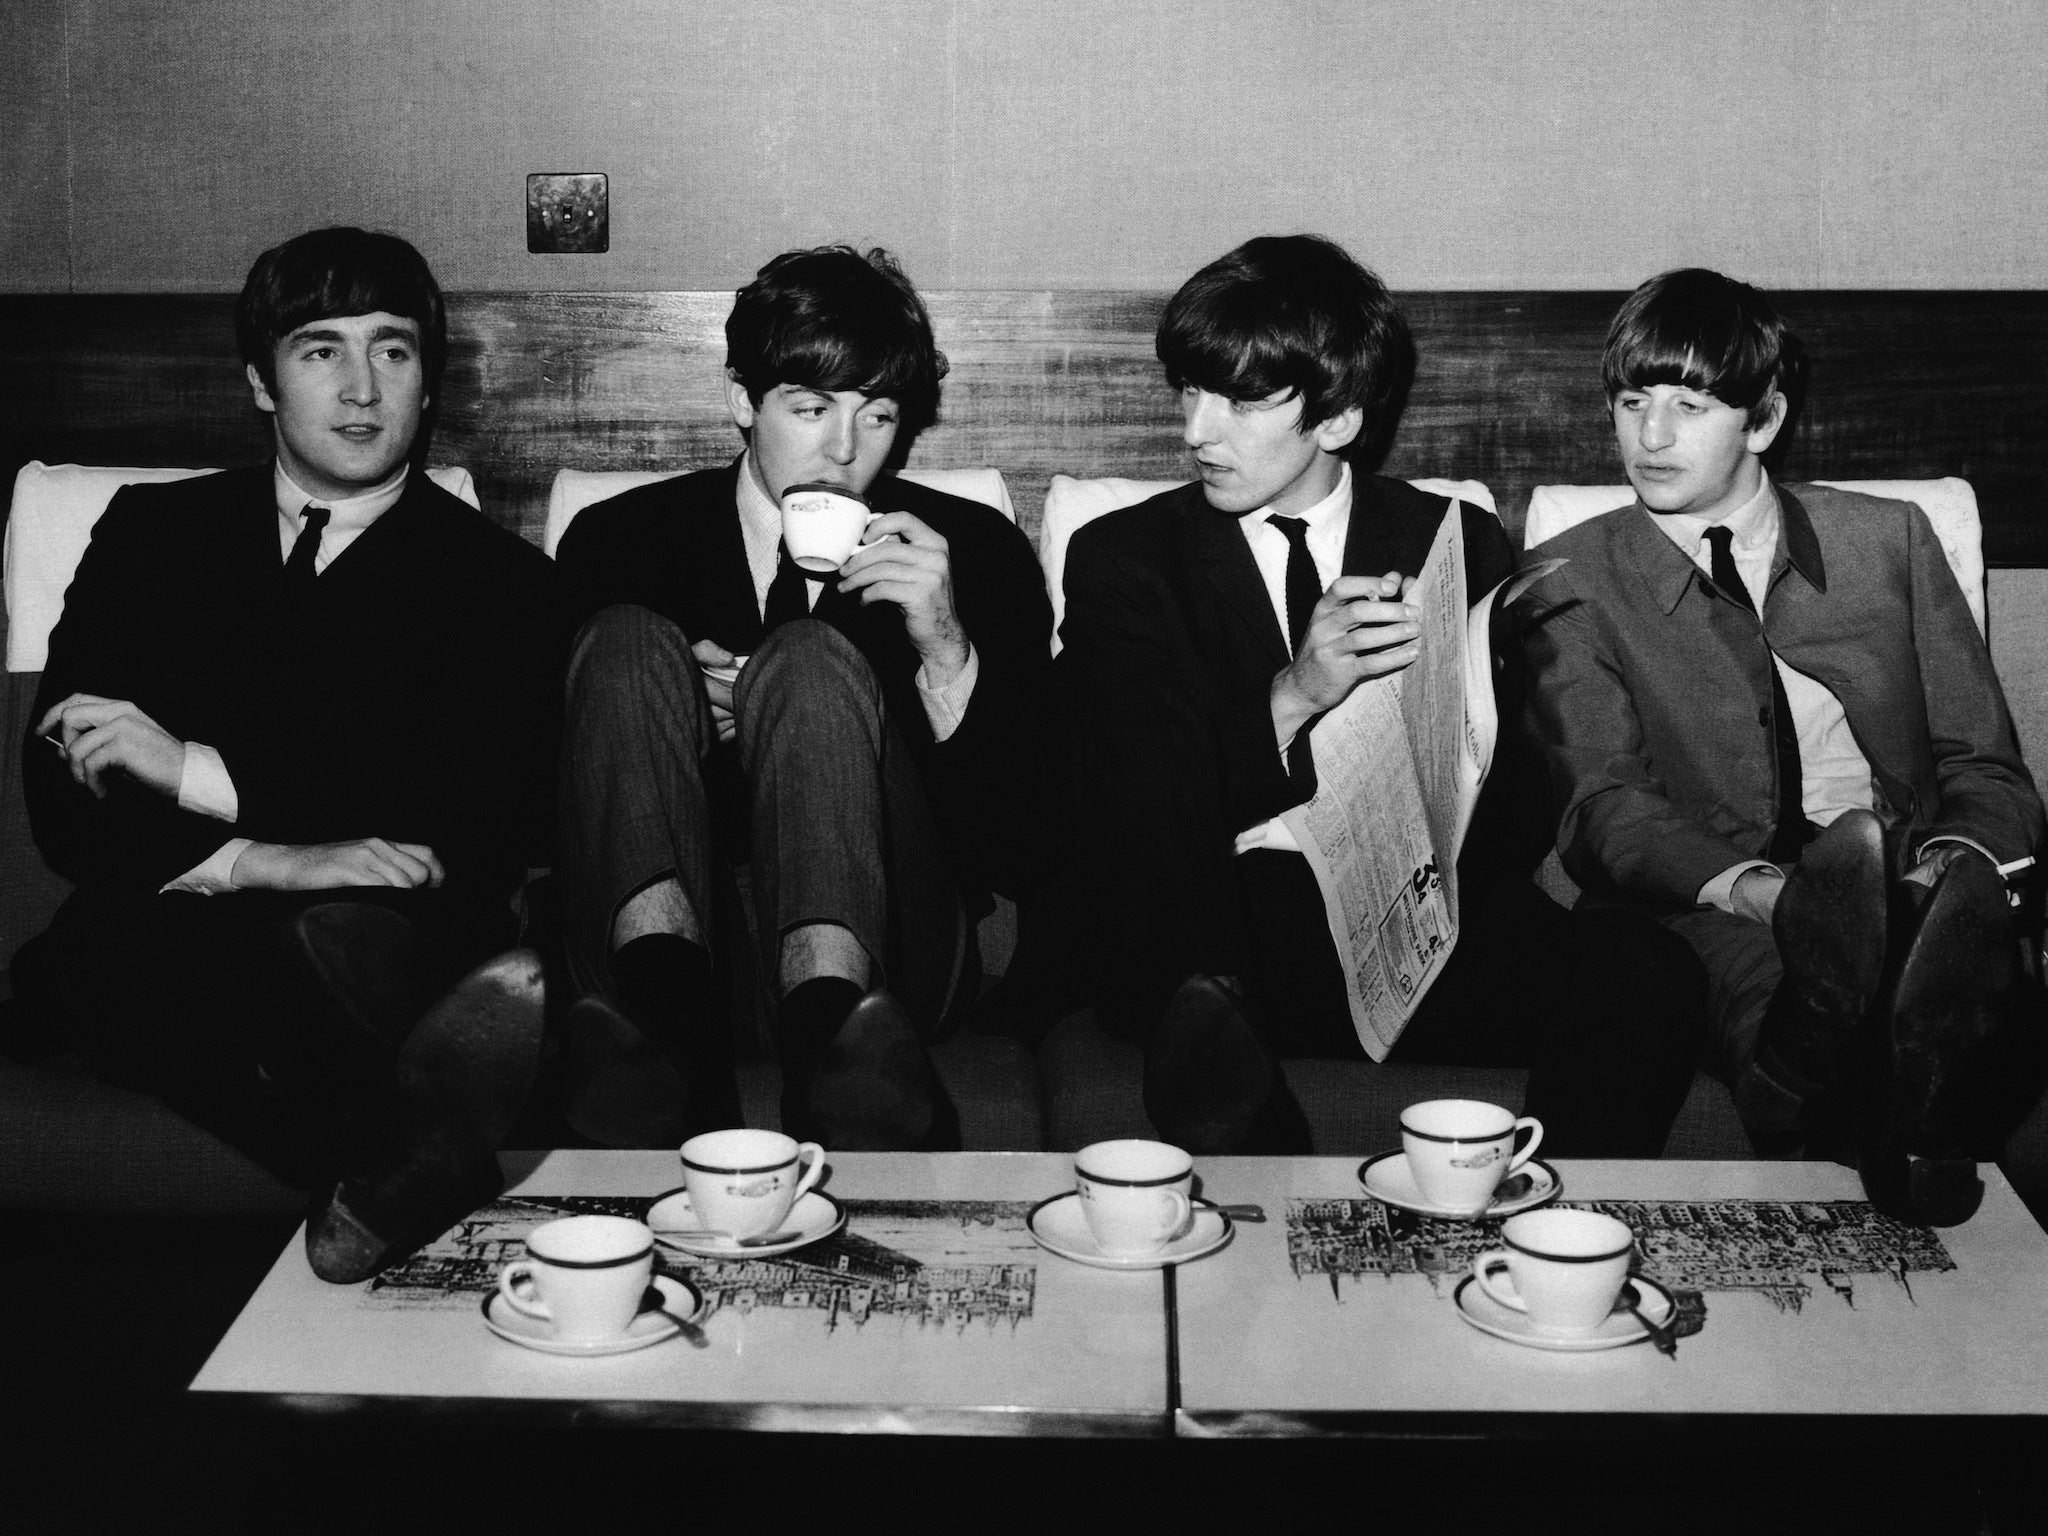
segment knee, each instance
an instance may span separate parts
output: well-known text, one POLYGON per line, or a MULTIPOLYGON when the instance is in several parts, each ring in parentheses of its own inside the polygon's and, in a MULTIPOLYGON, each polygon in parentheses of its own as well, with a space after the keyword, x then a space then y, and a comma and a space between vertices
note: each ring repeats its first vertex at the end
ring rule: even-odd
POLYGON ((695 668, 689 640, 676 624, 649 609, 635 604, 615 604, 599 610, 580 628, 572 648, 568 676, 568 700, 572 712, 608 702, 638 702, 650 695, 685 688, 695 668))
POLYGON ((777 713, 856 703, 880 707, 880 683, 868 659, 848 637, 831 625, 815 618, 784 622, 770 632, 742 670, 734 692, 734 713, 743 726, 750 713, 761 714, 764 701, 774 699, 777 713))

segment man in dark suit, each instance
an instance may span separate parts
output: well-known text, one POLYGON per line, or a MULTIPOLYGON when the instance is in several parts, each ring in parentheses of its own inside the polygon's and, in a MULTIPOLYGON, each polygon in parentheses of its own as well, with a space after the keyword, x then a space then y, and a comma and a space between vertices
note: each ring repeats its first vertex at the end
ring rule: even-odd
POLYGON ((95 529, 53 633, 27 752, 26 794, 35 836, 53 868, 78 883, 25 969, 29 981, 64 1000, 103 1071, 154 1089, 291 1180, 320 1190, 308 1227, 308 1257, 324 1279, 358 1280, 440 1230, 501 1187, 493 1152, 525 1095, 539 1048, 538 971, 530 954, 499 955, 514 939, 510 904, 544 824, 556 667, 546 558, 432 483, 415 462, 446 349, 443 301, 424 260, 397 237, 341 228, 306 233, 260 256, 236 305, 237 331, 256 405, 271 416, 276 450, 272 463, 118 493, 95 529))
MULTIPOLYGON (((1316 788, 1305 738, 1362 681, 1400 671, 1418 656, 1417 611, 1404 600, 1449 505, 1406 484, 1357 472, 1347 456, 1390 430, 1410 347, 1404 323, 1380 281, 1328 240, 1299 236, 1255 239, 1196 274, 1166 307, 1157 352, 1180 399, 1200 481, 1095 521, 1075 534, 1065 570, 1066 614, 1056 675, 1072 742, 1079 898, 1090 903, 1095 1000, 1112 1025, 1146 1040, 1146 1106, 1160 1132, 1198 1152, 1302 1147, 1306 1128, 1278 1073, 1275 1054, 1355 1057, 1363 1053, 1347 1005, 1348 987, 1312 873, 1277 818, 1316 788)), ((1558 1151, 1656 1156, 1690 1079, 1701 978, 1685 949, 1629 913, 1574 920, 1527 880, 1549 832, 1540 782, 1514 729, 1513 674, 1501 678, 1503 739, 1459 864, 1461 933, 1454 954, 1393 1051, 1396 1059, 1534 1065, 1528 1101, 1558 1151)), ((1514 569, 1500 523, 1480 507, 1459 506, 1470 591, 1484 592, 1514 569)))
POLYGON ((1976 1091, 2012 1015, 2016 957, 2003 877, 2031 864, 2044 819, 1982 638, 1921 509, 1815 485, 1776 485, 1762 465, 1796 399, 1803 371, 1802 348, 1761 293, 1713 272, 1668 272, 1636 290, 1611 325, 1602 367, 1623 462, 1639 501, 1546 542, 1541 551, 1569 561, 1538 590, 1545 616, 1531 631, 1536 720, 1565 803, 1558 846, 1567 869, 1595 902, 1621 903, 1657 917, 1695 947, 1709 969, 1718 1061, 1759 1144, 1857 1155, 1870 1193, 1889 1209, 1936 1222, 1961 1219, 1980 1197, 1972 1155, 1984 1130, 1976 1091))
POLYGON ((999 512, 898 479, 889 470, 936 409, 944 365, 921 300, 888 254, 839 246, 780 255, 739 293, 727 326, 727 402, 748 447, 734 464, 641 488, 581 513, 557 551, 573 648, 567 697, 561 870, 570 977, 580 997, 568 1017, 568 1118, 587 1135, 610 1144, 669 1144, 696 1130, 739 1122, 727 1030, 712 984, 740 940, 721 923, 728 870, 749 868, 760 973, 773 991, 785 1128, 843 1147, 943 1146, 958 1130, 925 1050, 972 983, 970 920, 988 909, 991 888, 1014 889, 1036 856, 1051 614, 1028 542, 999 512), (795 484, 824 484, 866 499, 875 515, 859 546, 835 572, 806 572, 780 547, 781 497, 795 484))

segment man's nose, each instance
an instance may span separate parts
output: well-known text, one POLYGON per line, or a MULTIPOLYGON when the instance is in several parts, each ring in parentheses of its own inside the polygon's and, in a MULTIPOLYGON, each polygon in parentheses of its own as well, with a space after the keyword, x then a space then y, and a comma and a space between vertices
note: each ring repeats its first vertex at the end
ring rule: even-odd
POLYGON ((1645 411, 1641 433, 1642 441, 1645 447, 1654 449, 1669 446, 1674 437, 1672 413, 1668 406, 1652 403, 1645 411))
POLYGON ((354 356, 345 361, 341 397, 350 404, 368 405, 375 403, 381 396, 375 369, 368 356, 354 356))
POLYGON ((850 411, 836 415, 826 445, 827 456, 835 463, 845 465, 853 462, 858 453, 858 423, 856 414, 850 411))
POLYGON ((1189 448, 1198 448, 1214 440, 1216 413, 1224 404, 1221 397, 1205 391, 1199 391, 1183 398, 1184 442, 1189 448))

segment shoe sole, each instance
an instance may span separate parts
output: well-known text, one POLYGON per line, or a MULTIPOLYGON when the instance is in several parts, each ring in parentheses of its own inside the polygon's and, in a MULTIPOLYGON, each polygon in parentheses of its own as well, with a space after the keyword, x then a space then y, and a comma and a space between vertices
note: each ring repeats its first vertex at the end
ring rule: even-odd
POLYGON ((1958 1157, 1968 1149, 1970 1104, 1979 1074, 1979 1059, 2011 1014, 2017 977, 2003 882, 1986 860, 1969 855, 1950 865, 1938 879, 1902 960, 1891 1005, 1891 1125, 1906 1148, 1942 1160, 1958 1157))

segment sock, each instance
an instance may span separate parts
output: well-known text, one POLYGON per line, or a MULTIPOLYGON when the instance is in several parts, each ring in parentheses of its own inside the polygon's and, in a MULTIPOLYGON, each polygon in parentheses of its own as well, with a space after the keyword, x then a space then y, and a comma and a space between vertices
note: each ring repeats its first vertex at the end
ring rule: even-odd
POLYGON ((685 1085, 685 1116, 691 1132, 737 1126, 744 1123, 733 1068, 732 1039, 714 991, 712 957, 706 946, 671 933, 643 934, 617 949, 611 957, 611 969, 624 1008, 650 1039, 677 1067, 685 1085))

